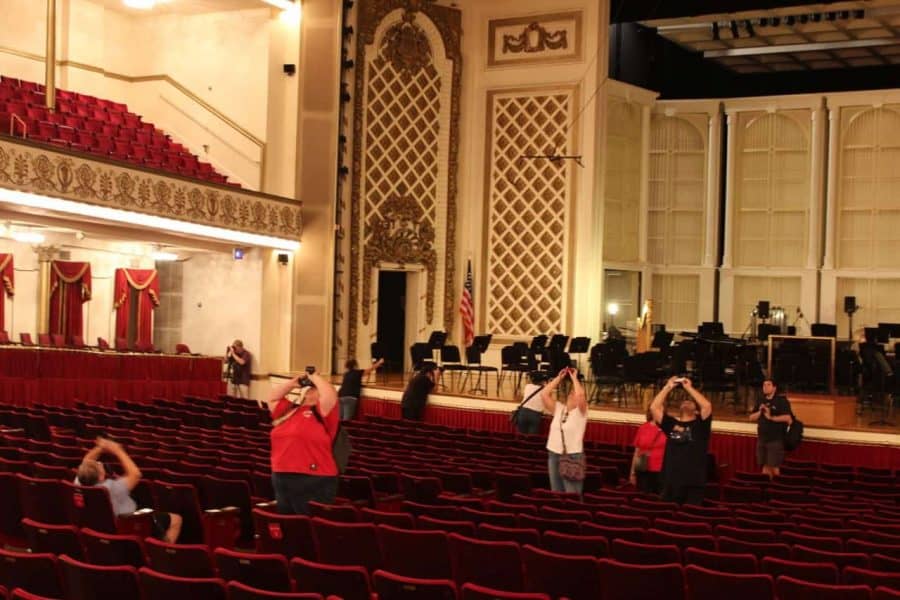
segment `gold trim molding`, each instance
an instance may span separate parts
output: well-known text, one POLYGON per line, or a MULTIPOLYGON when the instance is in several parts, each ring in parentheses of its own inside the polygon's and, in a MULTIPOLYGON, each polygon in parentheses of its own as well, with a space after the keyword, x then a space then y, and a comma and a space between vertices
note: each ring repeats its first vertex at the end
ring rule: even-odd
POLYGON ((584 43, 583 28, 583 15, 581 11, 572 11, 490 20, 488 24, 488 67, 545 64, 578 61, 582 60, 584 43), (554 22, 566 22, 571 28, 571 38, 568 28, 549 30, 545 25, 554 22), (498 30, 506 30, 515 28, 515 32, 503 33, 502 39, 498 41, 498 30), (558 53, 561 49, 569 52, 558 53))
POLYGON ((363 199, 361 195, 363 158, 362 153, 364 115, 365 77, 360 68, 366 64, 366 48, 374 43, 375 31, 386 16, 396 9, 405 10, 409 16, 419 12, 432 21, 441 36, 446 58, 452 62, 452 70, 447 183, 446 246, 444 270, 444 304, 443 327, 447 332, 451 329, 457 313, 455 308, 456 236, 460 105, 462 70, 462 58, 460 38, 462 32, 461 13, 458 9, 415 0, 360 0, 358 12, 356 54, 357 65, 354 97, 352 185, 351 202, 350 286, 348 320, 347 356, 356 355, 360 310, 360 284, 364 234, 360 222, 363 199))
POLYGON ((181 221, 263 235, 299 240, 302 233, 301 203, 245 190, 228 188, 177 178, 85 157, 62 151, 8 139, 0 139, 0 187, 99 206, 170 218, 181 221))

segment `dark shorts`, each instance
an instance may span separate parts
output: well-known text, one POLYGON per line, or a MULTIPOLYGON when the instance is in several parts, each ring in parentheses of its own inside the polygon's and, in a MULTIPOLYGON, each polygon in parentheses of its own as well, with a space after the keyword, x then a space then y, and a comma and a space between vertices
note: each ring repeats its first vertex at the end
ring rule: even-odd
POLYGON ((324 504, 333 504, 337 494, 338 482, 338 476, 317 476, 295 473, 276 473, 271 474, 277 505, 278 512, 282 514, 308 514, 308 502, 313 501, 324 504))
POLYGON ((153 526, 153 533, 155 538, 162 540, 164 539, 166 533, 171 526, 171 515, 167 512, 159 512, 155 511, 152 516, 153 526))
POLYGON ((785 452, 783 440, 765 441, 759 439, 757 445, 757 461, 760 466, 778 467, 783 463, 785 452))

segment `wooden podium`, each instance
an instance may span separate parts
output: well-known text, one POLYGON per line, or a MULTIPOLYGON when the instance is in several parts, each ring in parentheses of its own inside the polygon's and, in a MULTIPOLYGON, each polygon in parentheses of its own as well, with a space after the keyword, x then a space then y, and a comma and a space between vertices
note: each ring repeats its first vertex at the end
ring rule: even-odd
POLYGON ((797 418, 807 426, 817 426, 836 427, 851 426, 856 424, 856 397, 850 396, 828 396, 800 395, 788 394, 792 409, 797 418))

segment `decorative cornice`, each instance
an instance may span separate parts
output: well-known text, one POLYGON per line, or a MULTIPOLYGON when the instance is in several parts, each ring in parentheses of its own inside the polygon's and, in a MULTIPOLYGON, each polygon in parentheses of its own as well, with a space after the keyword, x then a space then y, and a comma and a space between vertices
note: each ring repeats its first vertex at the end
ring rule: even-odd
POLYGON ((232 189, 155 173, 31 144, 8 138, 0 138, 0 186, 20 191, 199 224, 274 237, 299 240, 302 232, 301 203, 239 189, 232 189))
POLYGON ((535 21, 528 24, 519 35, 503 35, 502 54, 539 53, 548 50, 568 49, 568 32, 564 29, 551 32, 535 21))

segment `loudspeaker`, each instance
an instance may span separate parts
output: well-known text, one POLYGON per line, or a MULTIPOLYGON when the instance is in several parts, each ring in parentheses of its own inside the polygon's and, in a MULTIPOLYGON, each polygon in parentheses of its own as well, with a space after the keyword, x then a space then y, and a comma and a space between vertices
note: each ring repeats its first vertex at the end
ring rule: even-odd
POLYGON ((844 312, 849 314, 855 312, 857 307, 856 300, 855 296, 844 296, 844 312))
POLYGON ((296 70, 296 66, 297 65, 288 63, 289 64, 283 64, 283 71, 286 75, 291 76, 295 75, 296 70))
POLYGON ((770 316, 770 305, 769 301, 765 301, 759 300, 757 307, 757 314, 758 318, 763 319, 768 319, 770 316))
POLYGON ((277 262, 281 265, 283 266, 288 264, 289 260, 289 255, 286 253, 278 253, 277 258, 277 262))

